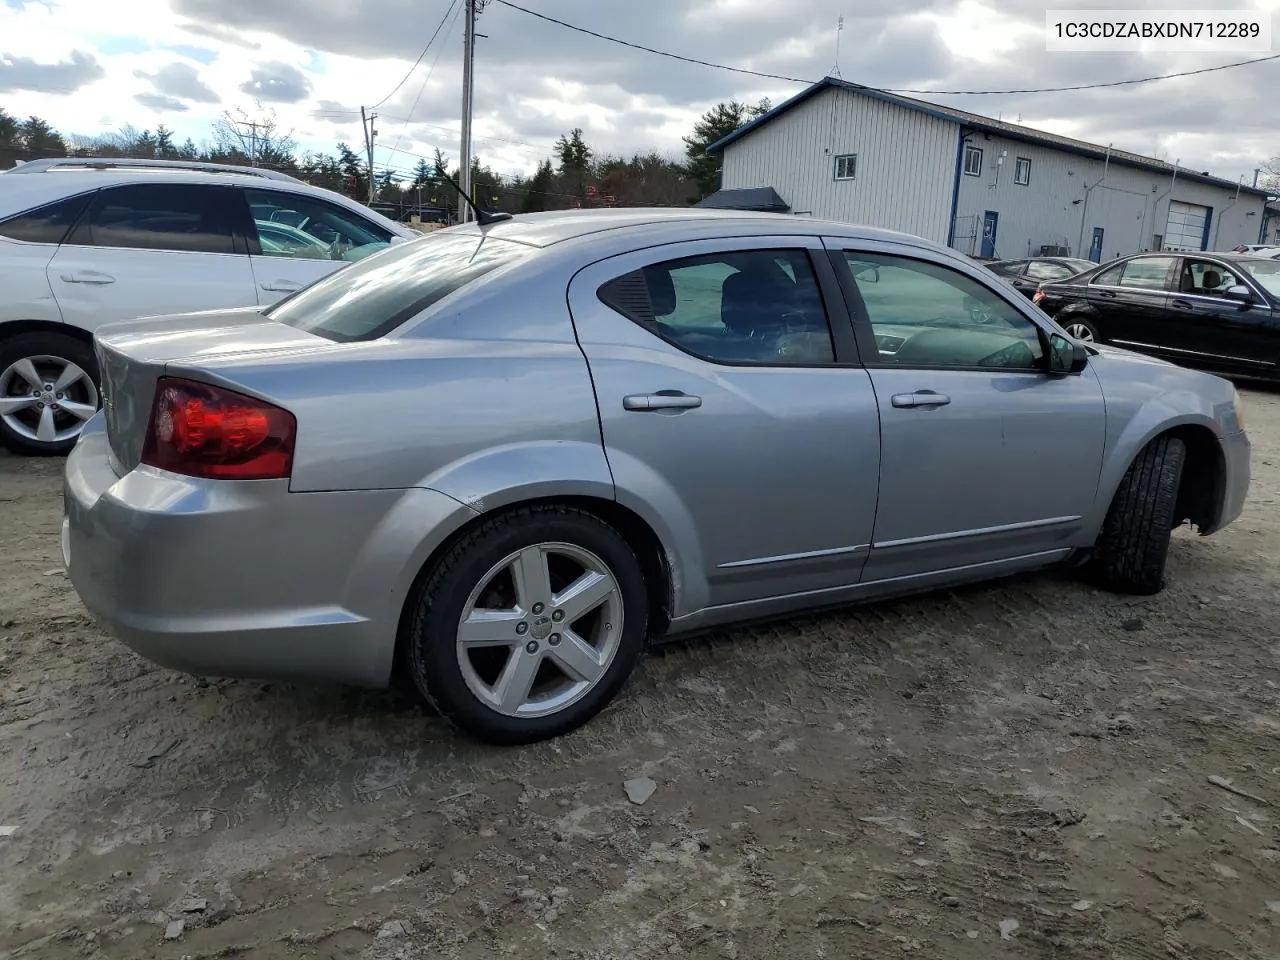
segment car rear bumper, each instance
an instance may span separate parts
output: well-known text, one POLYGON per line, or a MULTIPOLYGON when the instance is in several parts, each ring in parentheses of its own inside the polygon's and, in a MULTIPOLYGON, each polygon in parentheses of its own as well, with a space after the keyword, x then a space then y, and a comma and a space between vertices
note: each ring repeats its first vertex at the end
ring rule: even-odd
POLYGON ((216 676, 334 681, 364 686, 384 686, 390 677, 400 613, 413 580, 432 549, 474 512, 451 498, 432 490, 290 493, 287 481, 207 481, 179 476, 142 466, 120 478, 112 468, 101 414, 90 421, 67 461, 64 483, 63 553, 70 579, 86 607, 130 647, 155 663, 186 672, 216 676))
POLYGON ((1217 532, 1236 520, 1243 511, 1251 480, 1251 444, 1245 432, 1240 431, 1220 438, 1225 468, 1222 500, 1217 521, 1208 529, 1201 532, 1207 534, 1217 532))

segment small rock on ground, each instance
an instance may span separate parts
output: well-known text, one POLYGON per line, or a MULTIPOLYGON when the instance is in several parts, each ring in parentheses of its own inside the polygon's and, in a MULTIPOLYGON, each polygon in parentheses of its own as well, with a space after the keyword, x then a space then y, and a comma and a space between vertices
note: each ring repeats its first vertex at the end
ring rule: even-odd
POLYGON ((642 805, 650 799, 656 790, 657 785, 655 781, 648 777, 640 777, 626 781, 623 786, 628 798, 633 804, 642 805))
POLYGON ((165 940, 176 940, 182 937, 185 930, 185 922, 180 919, 170 922, 166 927, 164 936, 165 940))

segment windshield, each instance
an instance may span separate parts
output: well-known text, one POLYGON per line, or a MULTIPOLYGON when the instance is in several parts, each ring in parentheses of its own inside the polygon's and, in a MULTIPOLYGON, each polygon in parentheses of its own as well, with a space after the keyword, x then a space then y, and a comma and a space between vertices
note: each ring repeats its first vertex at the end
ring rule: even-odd
POLYGON ((1259 259, 1255 261, 1242 259, 1235 262, 1236 264, 1248 271, 1251 276, 1272 295, 1280 298, 1280 261, 1259 259))
POLYGON ((346 342, 378 339, 434 303, 486 273, 524 257, 534 249, 522 244, 469 233, 462 234, 440 233, 392 247, 329 275, 263 312, 270 319, 335 341, 346 342))

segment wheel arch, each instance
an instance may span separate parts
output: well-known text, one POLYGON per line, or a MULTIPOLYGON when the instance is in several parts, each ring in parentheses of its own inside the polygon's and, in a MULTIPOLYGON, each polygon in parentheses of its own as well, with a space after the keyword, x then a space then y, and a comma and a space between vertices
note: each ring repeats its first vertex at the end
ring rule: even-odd
POLYGON ((1203 533, 1214 530, 1221 511, 1226 479, 1226 463, 1217 432, 1207 418, 1188 416, 1177 421, 1163 423, 1147 430, 1138 441, 1131 443, 1126 440, 1118 446, 1130 451, 1121 464, 1114 462, 1105 468, 1099 491, 1096 525, 1099 529, 1126 473, 1146 447, 1160 436, 1171 436, 1182 440, 1186 447, 1186 458, 1175 511, 1174 525, 1189 521, 1203 533))
POLYGON ((394 679, 403 678, 403 660, 413 617, 413 609, 427 580, 441 559, 459 542, 478 526, 496 517, 531 507, 560 506, 579 509, 599 519, 616 530, 635 550, 643 571, 650 605, 650 636, 659 636, 667 631, 673 612, 673 574, 669 551, 653 527, 634 510, 606 497, 586 494, 557 494, 514 500, 478 513, 456 528, 435 547, 421 565, 404 597, 398 619, 392 670, 394 679))
POLYGON ((0 340, 6 339, 24 334, 44 332, 68 336, 78 340, 92 348, 93 344, 93 333, 80 327, 63 322, 39 319, 21 319, 17 320, 0 321, 0 340))

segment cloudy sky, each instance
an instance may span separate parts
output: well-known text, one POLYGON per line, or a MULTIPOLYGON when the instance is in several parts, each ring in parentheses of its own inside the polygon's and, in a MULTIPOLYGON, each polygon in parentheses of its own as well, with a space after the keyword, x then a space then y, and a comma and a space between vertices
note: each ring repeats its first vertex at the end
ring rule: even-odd
MULTIPOLYGON (((459 0, 304 0, 0 0, 0 107, 20 116, 39 114, 65 133, 101 134, 128 124, 147 129, 162 123, 200 143, 222 112, 271 113, 306 148, 331 151, 335 142, 362 143, 358 108, 379 103, 377 163, 405 170, 438 146, 452 159, 458 156, 462 34, 459 0), (405 81, 429 37, 443 23, 439 37, 405 81)), ((844 79, 884 88, 979 90, 1059 86, 1148 76, 1248 59, 1260 54, 1045 53, 1044 0, 651 0, 640 3, 593 0, 519 0, 520 5, 588 29, 709 61, 800 78, 820 79, 836 65, 836 21, 844 15, 839 67, 844 79)), ((576 33, 490 0, 478 21, 474 149, 488 165, 502 171, 532 168, 561 133, 579 125, 598 152, 656 150, 674 157, 697 115, 724 98, 784 100, 804 86, 676 62, 576 33)), ((1234 180, 1280 154, 1280 60, 1196 77, 1125 87, 1065 93, 934 97, 938 102, 1174 161, 1234 180)), ((1076 1, 1072 8, 1192 9, 1214 5, 1176 0, 1076 1)), ((1280 9, 1280 0, 1230 0, 1232 8, 1280 9)))

